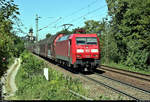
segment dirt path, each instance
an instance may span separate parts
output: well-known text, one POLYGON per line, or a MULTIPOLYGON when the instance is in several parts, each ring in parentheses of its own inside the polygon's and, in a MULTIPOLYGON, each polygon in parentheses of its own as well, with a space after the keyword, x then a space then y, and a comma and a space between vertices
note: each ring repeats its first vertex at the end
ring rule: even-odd
POLYGON ((2 90, 3 90, 2 94, 5 100, 7 97, 13 96, 15 92, 17 89, 15 82, 15 77, 20 66, 20 59, 18 58, 16 58, 14 64, 11 66, 10 67, 7 71, 7 72, 4 76, 4 78, 3 76, 1 80, 3 84, 4 83, 2 90))

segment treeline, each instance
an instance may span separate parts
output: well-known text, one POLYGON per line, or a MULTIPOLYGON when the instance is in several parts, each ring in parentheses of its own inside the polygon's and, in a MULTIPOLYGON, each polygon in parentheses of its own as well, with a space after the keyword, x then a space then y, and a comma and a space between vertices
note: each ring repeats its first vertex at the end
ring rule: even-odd
MULTIPOLYGON (((112 59, 116 62, 119 63, 119 62, 125 64, 125 65, 134 67, 147 69, 150 64, 150 0, 106 0, 108 5, 109 14, 112 20, 111 21, 109 25, 110 25, 110 35, 114 35, 111 37, 113 37, 115 45, 114 48, 115 48, 115 52, 113 56, 116 59, 112 59)), ((109 44, 111 43, 110 41, 109 44)))
POLYGON ((15 5, 13 0, 0 0, 0 77, 1 77, 3 73, 7 70, 7 67, 11 58, 14 57, 18 57, 20 54, 24 49, 24 45, 21 39, 15 35, 15 31, 13 29, 14 21, 18 19, 17 16, 19 14, 17 5, 15 5))
MULTIPOLYGON (((144 1, 138 0, 105 0, 107 1, 108 9, 108 17, 103 19, 104 20, 100 21, 89 20, 85 22, 85 26, 81 27, 81 28, 85 30, 86 33, 100 33, 100 37, 101 45, 102 53, 101 51, 102 60, 104 63, 108 63, 113 62, 125 65, 130 67, 137 68, 146 69, 150 68, 150 0, 142 0, 144 1)), ((74 33, 76 29, 80 28, 76 28, 71 31, 65 30, 63 30, 57 33, 74 33)))

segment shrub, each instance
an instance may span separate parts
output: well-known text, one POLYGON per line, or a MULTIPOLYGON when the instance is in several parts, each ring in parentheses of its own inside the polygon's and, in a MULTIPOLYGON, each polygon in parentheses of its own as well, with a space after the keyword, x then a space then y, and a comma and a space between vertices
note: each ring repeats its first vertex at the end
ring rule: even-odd
POLYGON ((22 65, 20 69, 19 68, 19 73, 17 74, 16 81, 18 89, 16 93, 16 97, 17 95, 18 99, 29 100, 39 99, 42 100, 68 100, 83 99, 79 97, 75 97, 71 92, 70 94, 69 90, 72 90, 83 95, 86 95, 86 90, 84 90, 82 84, 76 79, 72 79, 72 78, 68 76, 64 77, 65 76, 61 73, 48 67, 44 62, 38 59, 26 51, 21 55, 22 61, 22 65), (49 68, 49 81, 47 81, 43 75, 43 68, 44 68, 47 67, 49 68))

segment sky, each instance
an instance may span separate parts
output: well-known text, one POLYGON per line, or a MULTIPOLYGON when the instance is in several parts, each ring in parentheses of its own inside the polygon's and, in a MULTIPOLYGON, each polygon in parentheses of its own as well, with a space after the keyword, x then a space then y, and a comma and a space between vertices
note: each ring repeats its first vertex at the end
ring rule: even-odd
MULTIPOLYGON (((88 20, 92 20, 101 21, 102 19, 102 18, 106 17, 108 11, 106 1, 104 0, 14 0, 14 3, 18 6, 20 14, 18 17, 21 21, 23 25, 21 28, 25 33, 28 33, 30 28, 32 27, 33 29, 33 34, 35 37, 36 33, 36 16, 37 14, 39 18, 38 23, 38 30, 41 29, 43 29, 38 32, 39 34, 39 40, 44 39, 48 33, 52 34, 53 35, 65 28, 61 25, 66 24, 73 24, 73 26, 69 27, 69 30, 79 27, 80 27, 84 26, 84 22, 88 20)), ((19 36, 24 36, 26 35, 22 33, 18 33, 19 36)))

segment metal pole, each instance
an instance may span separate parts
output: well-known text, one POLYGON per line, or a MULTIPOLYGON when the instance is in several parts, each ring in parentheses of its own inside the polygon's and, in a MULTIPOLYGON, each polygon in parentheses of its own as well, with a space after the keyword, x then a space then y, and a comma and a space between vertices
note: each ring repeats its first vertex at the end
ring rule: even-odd
POLYGON ((108 32, 109 28, 109 24, 107 23, 107 19, 106 21, 106 32, 107 36, 106 34, 107 40, 107 46, 106 44, 107 48, 107 53, 106 51, 107 55, 107 59, 106 63, 109 64, 109 47, 108 43, 109 39, 108 32))
POLYGON ((105 63, 107 63, 107 35, 106 24, 105 25, 105 63))
MULTIPOLYGON (((108 63, 108 56, 109 58, 108 54, 108 50, 109 52, 108 47, 108 28, 107 30, 107 65, 108 63)), ((107 25, 107 23, 105 24, 107 25)), ((107 26, 107 27, 108 27, 109 26, 107 26)))
POLYGON ((108 63, 108 31, 107 26, 108 28, 107 23, 107 17, 106 19, 105 22, 106 20, 105 27, 105 34, 106 32, 105 38, 106 45, 105 48, 106 46, 105 50, 106 48, 105 53, 105 60, 107 65, 108 63))
POLYGON ((36 22, 36 42, 38 42, 38 18, 39 18, 37 14, 36 15, 36 20, 35 18, 36 22))

